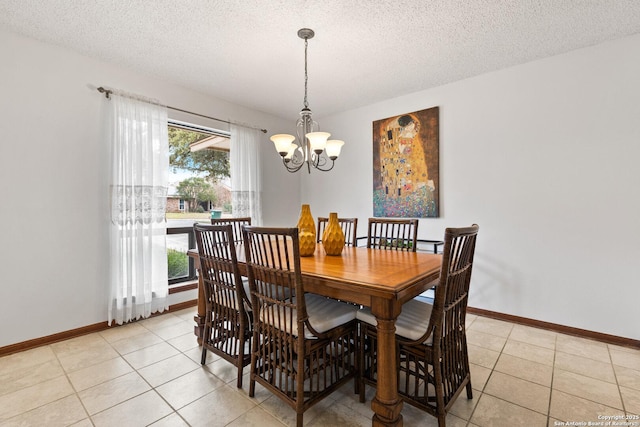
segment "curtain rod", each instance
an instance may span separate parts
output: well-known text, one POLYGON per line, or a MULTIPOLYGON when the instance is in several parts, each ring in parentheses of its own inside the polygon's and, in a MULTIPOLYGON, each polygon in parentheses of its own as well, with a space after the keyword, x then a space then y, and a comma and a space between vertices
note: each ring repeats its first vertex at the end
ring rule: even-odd
MULTIPOLYGON (((255 127, 240 124, 226 120, 224 120, 209 116, 177 108, 169 106, 166 106, 166 108, 176 111, 182 112, 188 114, 197 116, 213 120, 229 124, 234 124, 239 126, 246 127, 259 130, 264 133, 267 133, 268 130, 255 127)), ((110 94, 114 93, 112 90, 106 89, 103 87, 97 87, 97 92, 104 93, 106 98, 110 100, 110 94)))

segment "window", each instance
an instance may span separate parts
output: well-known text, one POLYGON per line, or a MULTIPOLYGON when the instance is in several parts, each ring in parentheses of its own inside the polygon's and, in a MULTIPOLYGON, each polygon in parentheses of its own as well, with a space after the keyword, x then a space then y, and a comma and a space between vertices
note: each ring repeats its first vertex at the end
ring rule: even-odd
POLYGON ((188 249, 195 247, 192 228, 194 222, 203 222, 208 223, 213 211, 220 211, 224 214, 231 215, 231 195, 229 165, 229 133, 227 132, 176 121, 169 120, 169 145, 170 161, 169 188, 167 198, 167 244, 169 279, 170 286, 196 277, 193 266, 186 253, 188 249))

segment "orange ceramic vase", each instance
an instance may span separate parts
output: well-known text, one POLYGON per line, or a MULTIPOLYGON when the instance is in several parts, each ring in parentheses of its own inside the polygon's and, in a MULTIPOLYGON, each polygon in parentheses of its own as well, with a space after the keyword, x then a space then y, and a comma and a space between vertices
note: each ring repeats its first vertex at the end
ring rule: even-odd
POLYGON ((328 222, 322 237, 322 243, 326 254, 329 255, 336 256, 341 255, 342 250, 344 249, 345 241, 345 235, 338 221, 337 213, 330 213, 328 222))
POLYGON ((301 210, 300 218, 299 218, 297 226, 299 231, 300 255, 303 256, 311 256, 314 254, 316 246, 316 235, 315 222, 310 210, 310 206, 307 204, 303 204, 301 210))

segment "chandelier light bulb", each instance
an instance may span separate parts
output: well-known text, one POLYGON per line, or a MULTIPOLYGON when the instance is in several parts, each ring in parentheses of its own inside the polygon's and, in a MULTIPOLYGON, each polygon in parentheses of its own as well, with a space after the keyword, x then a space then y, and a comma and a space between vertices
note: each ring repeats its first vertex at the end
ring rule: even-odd
POLYGON ((344 141, 340 140, 327 140, 325 149, 328 157, 332 160, 334 160, 338 158, 340 154, 342 146, 344 145, 344 141))
POLYGON ((309 141, 311 150, 320 155, 325 148, 327 140, 332 134, 325 132, 312 132, 306 134, 306 137, 309 141))
POLYGON ((290 147, 295 139, 295 136, 287 134, 277 134, 270 137, 270 139, 274 144, 277 152, 284 158, 289 152, 290 147))

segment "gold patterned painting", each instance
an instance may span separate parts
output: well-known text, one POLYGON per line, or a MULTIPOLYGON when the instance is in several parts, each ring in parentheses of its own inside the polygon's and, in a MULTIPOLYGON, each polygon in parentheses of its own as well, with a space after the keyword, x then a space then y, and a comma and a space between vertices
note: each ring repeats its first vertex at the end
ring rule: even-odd
POLYGON ((426 218, 439 216, 439 107, 426 109, 373 122, 373 217, 426 218))

